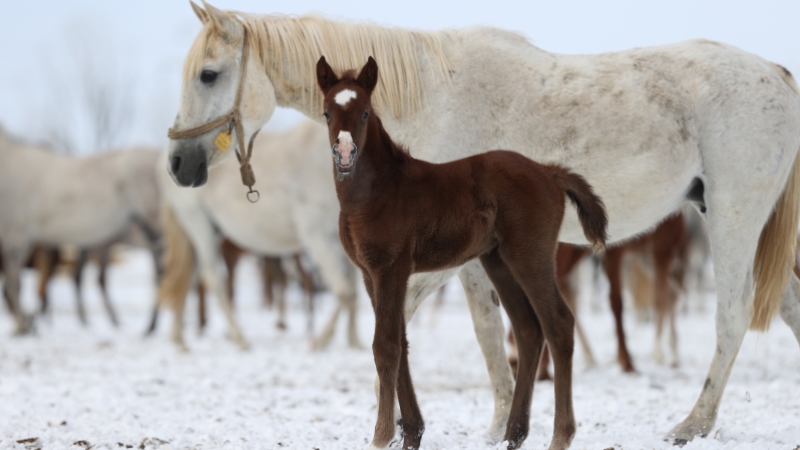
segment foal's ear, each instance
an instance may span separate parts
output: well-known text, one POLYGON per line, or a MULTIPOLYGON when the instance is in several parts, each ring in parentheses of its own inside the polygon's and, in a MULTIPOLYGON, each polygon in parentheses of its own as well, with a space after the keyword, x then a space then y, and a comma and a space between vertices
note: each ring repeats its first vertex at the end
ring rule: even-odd
POLYGON ((378 67, 376 61, 370 56, 367 62, 360 72, 356 81, 366 90, 368 94, 371 94, 377 84, 378 78, 378 67))
POLYGON ((340 80, 336 75, 333 70, 327 62, 323 55, 318 62, 316 71, 318 84, 323 94, 327 94, 328 90, 340 80))
POLYGON ((210 19, 206 11, 199 6, 191 0, 190 1, 190 3, 192 8, 194 12, 202 23, 206 24, 210 19))

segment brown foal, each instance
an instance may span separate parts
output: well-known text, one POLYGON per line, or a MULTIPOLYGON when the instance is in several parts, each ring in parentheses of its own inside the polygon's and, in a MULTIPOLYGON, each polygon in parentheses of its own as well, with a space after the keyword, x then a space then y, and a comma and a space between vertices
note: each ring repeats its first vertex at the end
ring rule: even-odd
POLYGON ((361 268, 376 316, 373 352, 379 379, 378 415, 372 448, 386 448, 394 436, 394 400, 396 391, 402 416, 403 449, 419 449, 424 426, 409 372, 404 307, 407 284, 410 274, 455 267, 479 257, 509 316, 520 348, 520 364, 505 437, 511 450, 519 447, 527 436, 534 376, 545 339, 550 344, 555 364, 555 427, 550 449, 568 448, 576 428, 572 405, 571 384, 574 317, 558 292, 555 277, 554 259, 567 196, 575 204, 587 240, 597 246, 605 245, 607 218, 603 204, 583 178, 560 166, 538 164, 515 152, 497 150, 444 164, 434 164, 412 158, 407 151, 392 141, 373 110, 370 97, 378 81, 378 66, 372 57, 356 77, 351 71, 338 78, 323 56, 317 64, 317 81, 324 95, 324 111, 333 148, 335 186, 340 205, 340 238, 349 257, 361 268))

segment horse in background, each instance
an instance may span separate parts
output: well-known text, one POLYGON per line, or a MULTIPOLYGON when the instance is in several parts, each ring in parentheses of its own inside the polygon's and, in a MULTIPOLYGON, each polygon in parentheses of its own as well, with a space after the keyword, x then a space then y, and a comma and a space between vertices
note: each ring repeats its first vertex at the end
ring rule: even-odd
MULTIPOLYGON (((308 267, 310 262, 304 260, 301 254, 294 254, 291 259, 295 264, 291 277, 283 267, 283 258, 263 256, 258 256, 259 273, 263 282, 263 305, 268 308, 278 307, 279 313, 276 325, 281 330, 286 330, 285 311, 285 300, 289 282, 293 279, 297 282, 306 299, 307 323, 307 331, 310 335, 313 331, 313 303, 315 295, 320 289, 314 279, 313 270, 308 267)), ((235 292, 234 288, 236 269, 241 257, 247 252, 228 239, 222 239, 219 251, 226 267, 227 277, 226 287, 228 296, 234 306, 235 292)), ((206 290, 202 282, 198 280, 196 287, 198 302, 198 329, 201 334, 207 325, 206 290)), ((152 336, 156 328, 159 314, 159 305, 157 301, 154 308, 148 328, 145 333, 146 337, 152 336)), ((191 283, 193 271, 179 270, 177 276, 183 277, 181 285, 185 286, 188 294, 188 287, 191 283)), ((170 279, 177 283, 176 275, 169 274, 170 279)), ((170 265, 165 270, 170 273, 170 265)))
POLYGON ((83 326, 88 325, 88 321, 83 303, 83 272, 88 262, 93 259, 97 266, 97 280, 105 309, 111 323, 115 327, 119 326, 120 322, 108 292, 107 277, 108 269, 111 262, 111 253, 114 246, 121 244, 146 249, 152 254, 157 279, 161 272, 158 259, 160 252, 160 229, 144 228, 136 224, 132 224, 121 237, 93 248, 77 248, 73 257, 65 255, 66 247, 47 249, 33 251, 39 278, 39 296, 41 300, 40 314, 47 315, 49 308, 48 296, 46 294, 48 283, 60 266, 67 266, 68 274, 72 280, 75 287, 75 294, 78 318, 83 326))
POLYGON ((253 205, 239 192, 235 182, 240 173, 235 164, 222 164, 207 185, 199 189, 187 190, 177 187, 164 170, 160 172, 160 183, 164 197, 164 273, 158 296, 161 302, 175 311, 171 337, 180 347, 186 348, 182 336, 184 302, 196 264, 200 279, 207 289, 215 294, 222 307, 235 340, 242 346, 247 345, 233 314, 223 274, 215 263, 219 258, 219 241, 223 235, 237 245, 258 256, 291 256, 303 250, 319 269, 321 277, 337 299, 337 305, 321 332, 310 341, 313 349, 322 349, 328 346, 334 334, 339 316, 345 312, 347 316, 347 340, 350 347, 360 347, 356 325, 357 297, 357 271, 345 254, 338 237, 338 206, 326 162, 320 158, 328 147, 325 129, 319 125, 306 121, 283 133, 261 133, 254 142, 255 149, 251 163, 260 175, 258 187, 261 198, 253 205))
MULTIPOLYGON (((169 170, 181 186, 200 185, 208 178, 208 169, 244 145, 270 118, 276 106, 290 107, 321 123, 321 95, 315 88, 314 67, 320 55, 328 55, 334 68, 354 67, 373 55, 385 70, 376 91, 376 105, 390 134, 414 150, 414 157, 433 162, 446 162, 494 148, 511 148, 535 160, 566 165, 584 176, 604 200, 608 209, 610 242, 620 242, 648 230, 689 202, 701 209, 708 224, 717 288, 717 343, 709 370, 693 411, 667 434, 669 439, 680 444, 711 432, 730 372, 747 328, 765 331, 778 311, 800 341, 800 279, 792 275, 800 202, 800 89, 785 68, 736 48, 706 39, 596 55, 564 55, 545 52, 517 33, 490 27, 422 31, 332 20, 316 16, 255 15, 222 11, 204 2, 204 8, 190 4, 203 25, 184 62, 182 93, 169 150, 169 170), (215 141, 235 127, 235 144, 216 146, 215 141), (192 137, 185 137, 184 130, 195 130, 192 137)), ((424 286, 419 297, 410 288, 405 315, 410 317, 427 291, 436 289, 457 270, 467 293, 478 340, 485 357, 495 399, 495 416, 487 433, 493 441, 503 435, 513 382, 503 347, 504 330, 499 309, 492 301, 491 284, 480 264, 467 263, 464 268, 423 274, 410 280, 410 287, 424 286)), ((586 245, 576 214, 568 210, 559 238, 563 242, 586 245)))
MULTIPOLYGON (((32 246, 57 247, 63 245, 74 245, 80 248, 94 248, 111 242, 121 237, 133 223, 143 229, 156 259, 158 250, 159 210, 159 196, 154 172, 159 153, 150 149, 136 148, 102 153, 86 157, 70 157, 56 154, 41 146, 25 144, 6 136, 0 140, 0 238, 5 279, 4 288, 15 322, 14 335, 29 333, 32 328, 32 317, 23 311, 20 301, 20 273, 32 246)), ((114 311, 106 300, 107 311, 114 311)))
MULTIPOLYGON (((637 238, 607 249, 600 257, 603 269, 609 281, 609 303, 614 317, 618 347, 618 362, 623 372, 635 372, 634 364, 627 347, 623 318, 623 286, 630 280, 634 306, 653 309, 656 327, 653 356, 658 364, 666 364, 662 345, 665 327, 669 327, 669 346, 671 353, 671 365, 676 368, 679 364, 677 334, 675 323, 677 303, 681 295, 686 292, 686 279, 695 275, 696 267, 692 264, 704 264, 704 260, 689 261, 693 245, 703 245, 692 235, 695 230, 690 230, 685 214, 692 214, 688 212, 670 216, 653 230, 637 238), (629 274, 625 278, 624 271, 627 266, 629 274), (629 261, 625 264, 626 256, 629 261)), ((581 261, 592 254, 589 248, 561 243, 557 253, 557 275, 560 292, 576 316, 576 331, 583 348, 587 365, 594 365, 594 359, 589 343, 578 324, 574 287, 571 282, 571 277, 575 269, 581 261)), ((509 331, 509 361, 512 371, 516 372, 518 352, 513 334, 509 331)), ((545 348, 540 364, 537 379, 544 380, 551 379, 547 369, 549 361, 548 352, 545 348)))

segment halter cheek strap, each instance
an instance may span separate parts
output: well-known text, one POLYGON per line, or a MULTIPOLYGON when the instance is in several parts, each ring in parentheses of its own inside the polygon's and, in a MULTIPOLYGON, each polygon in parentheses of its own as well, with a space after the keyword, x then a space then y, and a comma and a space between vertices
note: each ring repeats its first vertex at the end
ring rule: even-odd
POLYGON ((243 184, 249 188, 247 195, 248 200, 255 204, 261 195, 251 187, 255 184, 255 176, 250 162, 254 140, 258 133, 257 130, 251 137, 245 151, 244 140, 244 132, 242 123, 240 107, 243 93, 244 82, 248 59, 248 31, 244 27, 241 69, 234 106, 229 112, 197 127, 182 130, 168 129, 168 135, 169 139, 183 139, 195 137, 206 133, 226 124, 228 125, 228 134, 235 129, 238 145, 236 155, 240 165, 240 171, 243 184))

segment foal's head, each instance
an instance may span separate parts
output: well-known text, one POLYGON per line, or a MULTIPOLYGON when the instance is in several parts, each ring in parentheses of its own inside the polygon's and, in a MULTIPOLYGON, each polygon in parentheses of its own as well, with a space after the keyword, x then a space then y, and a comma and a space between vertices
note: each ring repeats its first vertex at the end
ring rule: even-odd
POLYGON ((346 72, 340 80, 322 56, 317 65, 317 80, 324 97, 324 115, 328 124, 330 141, 333 146, 333 155, 337 172, 341 175, 349 175, 354 169, 358 159, 359 149, 363 147, 366 139, 367 125, 373 112, 371 101, 371 95, 377 83, 378 77, 378 69, 376 61, 371 57, 356 77, 353 72, 346 72))

